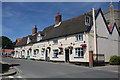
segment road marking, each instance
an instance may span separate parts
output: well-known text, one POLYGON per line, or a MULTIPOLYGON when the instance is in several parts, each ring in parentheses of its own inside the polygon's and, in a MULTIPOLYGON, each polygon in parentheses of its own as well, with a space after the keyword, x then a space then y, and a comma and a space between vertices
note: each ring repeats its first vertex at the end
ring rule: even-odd
POLYGON ((15 67, 14 67, 17 71, 19 73, 23 73, 19 68, 15 67))
POLYGON ((7 76, 10 78, 15 78, 12 76, 7 76))

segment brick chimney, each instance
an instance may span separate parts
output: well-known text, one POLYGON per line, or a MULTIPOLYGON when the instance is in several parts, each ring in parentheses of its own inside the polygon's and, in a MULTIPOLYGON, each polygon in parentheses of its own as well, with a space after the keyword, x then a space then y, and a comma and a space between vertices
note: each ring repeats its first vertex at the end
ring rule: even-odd
POLYGON ((62 15, 61 17, 60 13, 56 13, 55 20, 56 24, 57 24, 62 21, 62 15))
POLYGON ((32 30, 32 35, 36 34, 37 32, 37 25, 34 25, 34 28, 32 30))

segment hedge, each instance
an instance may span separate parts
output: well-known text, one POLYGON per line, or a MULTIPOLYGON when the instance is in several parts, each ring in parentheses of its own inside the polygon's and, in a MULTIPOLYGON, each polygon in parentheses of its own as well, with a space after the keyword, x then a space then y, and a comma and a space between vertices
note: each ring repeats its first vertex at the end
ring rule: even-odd
POLYGON ((109 62, 111 65, 120 65, 120 56, 111 56, 109 62))
POLYGON ((9 69, 9 65, 7 64, 0 63, 0 73, 3 73, 8 71, 9 69))

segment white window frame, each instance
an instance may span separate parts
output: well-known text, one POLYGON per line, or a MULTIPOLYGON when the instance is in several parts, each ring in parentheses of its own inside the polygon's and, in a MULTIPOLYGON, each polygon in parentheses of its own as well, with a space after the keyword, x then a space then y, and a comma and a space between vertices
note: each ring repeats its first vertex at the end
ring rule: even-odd
POLYGON ((28 36, 27 43, 28 44, 29 44, 31 40, 30 39, 28 36))
POLYGON ((56 57, 57 58, 59 54, 59 50, 58 49, 54 49, 53 52, 53 57, 56 57))
POLYGON ((83 41, 83 33, 76 35, 75 38, 76 36, 76 41, 83 41))
POLYGON ((82 47, 77 47, 79 48, 75 48, 75 57, 79 57, 83 58, 85 53, 85 49, 82 47), (82 54, 83 51, 83 56, 82 54))
POLYGON ((41 34, 38 34, 37 39, 37 41, 40 41, 42 38, 41 34))
POLYGON ((45 52, 46 51, 42 49, 41 52, 41 57, 43 57, 45 52))
POLYGON ((90 16, 85 16, 85 25, 90 26, 90 16))

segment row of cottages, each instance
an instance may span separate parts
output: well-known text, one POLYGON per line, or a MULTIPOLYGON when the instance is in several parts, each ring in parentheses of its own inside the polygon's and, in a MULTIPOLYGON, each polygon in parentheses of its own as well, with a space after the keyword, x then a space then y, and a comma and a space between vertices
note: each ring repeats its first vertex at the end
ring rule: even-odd
POLYGON ((73 62, 82 62, 89 63, 91 58, 89 57, 91 57, 90 53, 94 53, 93 58, 95 60, 103 60, 106 62, 108 62, 110 58, 110 56, 117 55, 118 55, 118 44, 120 43, 119 36, 120 33, 119 32, 116 24, 114 23, 110 23, 108 27, 108 25, 101 9, 95 10, 93 9, 91 12, 78 16, 68 20, 62 21, 62 15, 61 15, 58 13, 56 14, 55 19, 55 24, 45 28, 43 31, 38 31, 37 33, 37 28, 36 24, 32 30, 32 35, 29 35, 21 39, 17 39, 17 41, 15 49, 15 53, 14 57, 17 58, 26 58, 42 60, 50 61, 54 61, 73 62))

